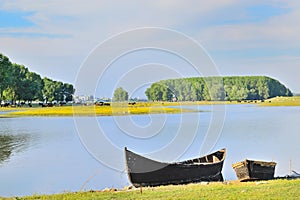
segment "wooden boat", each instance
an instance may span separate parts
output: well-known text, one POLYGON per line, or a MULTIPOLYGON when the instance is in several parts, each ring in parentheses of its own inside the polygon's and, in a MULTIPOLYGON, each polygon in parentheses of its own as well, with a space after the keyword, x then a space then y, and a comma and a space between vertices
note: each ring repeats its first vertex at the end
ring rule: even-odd
POLYGON ((237 176, 240 181, 262 180, 269 180, 274 178, 274 174, 276 163, 274 162, 270 162, 260 161, 250 160, 246 159, 246 160, 233 164, 232 166, 235 171, 237 176))
POLYGON ((127 171, 130 182, 136 187, 147 186, 155 186, 173 184, 184 184, 193 182, 208 181, 223 181, 223 177, 221 172, 226 153, 226 149, 223 149, 208 155, 201 157, 193 159, 180 162, 168 163, 161 162, 149 159, 137 154, 130 151, 125 147, 125 152, 127 171))

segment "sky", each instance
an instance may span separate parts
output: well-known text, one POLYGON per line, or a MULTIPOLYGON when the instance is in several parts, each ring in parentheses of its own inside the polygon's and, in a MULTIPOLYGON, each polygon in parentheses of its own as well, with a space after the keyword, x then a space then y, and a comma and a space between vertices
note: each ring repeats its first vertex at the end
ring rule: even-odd
MULTIPOLYGON (((109 56, 116 49, 122 49, 124 45, 138 42, 132 37, 128 41, 125 37, 112 47, 106 42, 132 30, 141 30, 146 27, 154 27, 184 36, 197 42, 205 51, 211 60, 219 75, 264 75, 277 79, 294 92, 300 94, 300 87, 298 75, 300 60, 300 1, 294 0, 245 1, 239 0, 206 1, 202 0, 168 1, 143 1, 59 0, 44 1, 28 0, 0 0, 0 52, 9 57, 12 62, 23 64, 33 71, 50 78, 82 86, 76 93, 82 95, 87 95, 94 92, 83 88, 88 88, 83 81, 77 83, 82 69, 89 61, 95 51, 100 48, 105 59, 94 57, 94 68, 109 56)), ((126 75, 131 74, 127 80, 140 79, 133 88, 130 95, 143 97, 144 89, 148 87, 151 82, 166 78, 179 77, 200 76, 191 65, 179 55, 173 54, 168 51, 161 51, 156 48, 137 51, 132 51, 125 55, 114 55, 113 61, 106 69, 104 74, 95 73, 98 77, 95 88, 94 95, 104 97, 110 97, 114 88, 119 86, 128 87, 121 84, 126 75)), ((160 33, 154 38, 151 31, 147 31, 135 37, 154 41, 166 45, 177 45, 186 51, 193 51, 187 46, 180 43, 176 37, 169 37, 160 33)), ((87 74, 82 77, 88 83, 93 74, 87 74)))

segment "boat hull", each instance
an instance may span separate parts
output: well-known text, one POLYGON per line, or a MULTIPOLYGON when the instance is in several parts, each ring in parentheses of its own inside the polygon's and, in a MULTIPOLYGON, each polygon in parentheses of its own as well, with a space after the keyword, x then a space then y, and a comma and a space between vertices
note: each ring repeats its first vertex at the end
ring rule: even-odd
MULTIPOLYGON (((215 152, 218 156, 219 161, 215 162, 212 159, 205 162, 200 162, 194 163, 197 161, 205 160, 204 157, 186 161, 175 163, 164 163, 152 160, 139 155, 125 149, 127 169, 129 178, 131 182, 135 187, 148 186, 154 186, 174 184, 183 184, 204 181, 223 181, 222 170, 225 154, 225 149, 219 152, 215 152)), ((213 156, 211 153, 211 159, 213 156)))
POLYGON ((274 179, 274 174, 276 163, 274 162, 257 161, 251 160, 247 160, 246 158, 246 160, 232 165, 235 171, 237 176, 240 181, 262 180, 267 180, 274 179))

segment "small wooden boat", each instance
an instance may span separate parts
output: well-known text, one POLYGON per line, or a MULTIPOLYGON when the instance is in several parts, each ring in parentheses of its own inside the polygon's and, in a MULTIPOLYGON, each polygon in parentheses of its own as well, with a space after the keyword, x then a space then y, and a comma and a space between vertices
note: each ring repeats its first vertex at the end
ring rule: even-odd
POLYGON ((270 162, 260 161, 250 160, 246 159, 246 160, 233 164, 232 166, 235 171, 237 176, 240 181, 262 180, 269 180, 274 178, 274 174, 276 163, 274 162, 270 162))
POLYGON ((206 181, 223 181, 223 177, 221 172, 226 153, 226 149, 223 149, 208 155, 201 157, 193 159, 180 162, 168 163, 161 162, 152 160, 139 155, 130 151, 125 147, 125 152, 127 171, 129 178, 130 182, 136 187, 147 186, 155 186, 173 184, 183 184, 195 182, 206 181))

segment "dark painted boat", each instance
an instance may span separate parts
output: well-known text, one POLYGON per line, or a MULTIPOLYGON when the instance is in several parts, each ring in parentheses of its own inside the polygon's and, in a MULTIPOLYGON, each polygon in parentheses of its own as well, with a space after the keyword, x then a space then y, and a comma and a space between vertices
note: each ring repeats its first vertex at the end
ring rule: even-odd
POLYGON ((274 179, 274 174, 276 163, 274 162, 270 162, 260 161, 250 160, 246 159, 246 160, 233 164, 232 166, 235 171, 237 176, 240 181, 262 180, 267 180, 274 179))
POLYGON ((223 149, 208 155, 201 157, 193 159, 180 162, 168 163, 161 162, 149 159, 137 154, 130 151, 125 147, 125 152, 127 171, 129 178, 131 182, 135 187, 148 186, 155 186, 173 184, 183 184, 195 182, 208 181, 223 181, 223 177, 221 172, 226 153, 226 149, 223 149))

